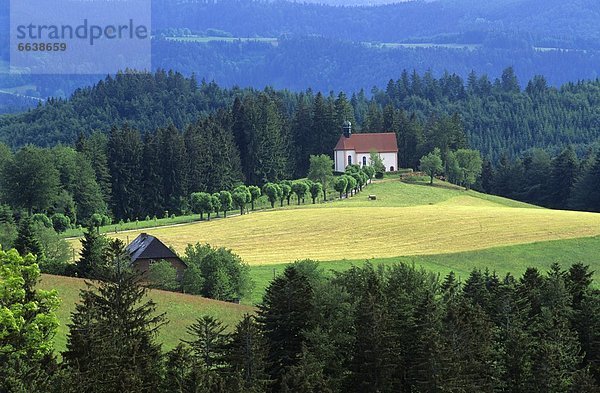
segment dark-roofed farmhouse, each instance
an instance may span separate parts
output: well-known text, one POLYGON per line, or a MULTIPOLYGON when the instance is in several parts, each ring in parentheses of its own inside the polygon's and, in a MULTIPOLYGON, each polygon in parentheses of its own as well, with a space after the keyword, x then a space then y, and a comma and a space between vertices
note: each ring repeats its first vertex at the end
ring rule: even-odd
POLYGON ((142 233, 125 248, 131 257, 131 263, 134 268, 143 275, 147 272, 151 263, 157 261, 164 260, 170 262, 177 271, 178 277, 180 280, 187 266, 176 254, 157 238, 146 233, 142 233))

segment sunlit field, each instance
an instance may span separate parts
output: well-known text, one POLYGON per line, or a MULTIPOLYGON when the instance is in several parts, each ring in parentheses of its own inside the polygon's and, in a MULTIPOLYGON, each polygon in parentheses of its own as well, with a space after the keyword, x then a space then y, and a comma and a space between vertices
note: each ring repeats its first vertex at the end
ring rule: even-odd
MULTIPOLYGON (((231 328, 247 313, 253 313, 255 309, 251 307, 207 299, 201 297, 157 290, 150 290, 149 296, 157 305, 157 314, 165 312, 169 323, 161 328, 158 339, 163 344, 163 348, 167 350, 174 348, 182 339, 188 339, 187 327, 202 315, 210 315, 218 318, 231 328)), ((47 275, 43 275, 39 287, 43 289, 56 289, 61 300, 61 304, 57 314, 60 324, 55 340, 55 348, 59 351, 64 351, 66 344, 66 335, 68 331, 67 325, 70 321, 71 315, 75 308, 75 304, 79 301, 80 290, 86 288, 84 279, 47 275)))
POLYGON ((373 185, 349 200, 299 208, 258 212, 226 219, 200 222, 193 224, 120 233, 114 236, 129 242, 143 231, 156 236, 179 252, 183 252, 187 244, 199 242, 230 248, 251 265, 262 265, 286 262, 307 258, 323 261, 445 254, 543 241, 589 237, 600 235, 600 214, 539 209, 525 204, 450 187, 431 187, 419 184, 405 184, 394 180, 373 185), (377 194, 377 201, 368 201, 368 194, 377 194))

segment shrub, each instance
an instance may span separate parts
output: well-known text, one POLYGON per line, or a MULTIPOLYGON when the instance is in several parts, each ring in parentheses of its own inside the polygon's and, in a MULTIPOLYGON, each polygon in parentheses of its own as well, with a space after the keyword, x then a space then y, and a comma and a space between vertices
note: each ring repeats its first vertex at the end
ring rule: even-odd
POLYGON ((220 205, 225 217, 227 216, 227 211, 231 210, 233 206, 233 201, 231 193, 228 191, 222 191, 219 193, 220 205))
POLYGON ((90 219, 90 222, 92 226, 97 228, 101 226, 102 224, 102 215, 98 213, 96 213, 92 215, 90 219))
POLYGON ((112 224, 112 218, 110 216, 106 215, 102 215, 101 224, 103 226, 107 226, 112 224))
POLYGON ((66 230, 70 228, 71 223, 69 217, 65 216, 66 215, 59 213, 57 213, 52 216, 51 222, 52 220, 52 225, 54 229, 57 233, 61 233, 66 231, 66 230))
POLYGON ((268 183, 263 187, 263 191, 266 196, 271 204, 271 207, 274 208, 274 206, 277 200, 282 198, 283 197, 283 193, 282 189, 278 184, 272 183, 268 183))
MULTIPOLYGON (((243 262, 241 258, 230 250, 223 248, 214 248, 207 244, 203 245, 199 243, 187 246, 183 260, 188 264, 188 269, 197 267, 203 280, 200 293, 203 296, 219 300, 224 300, 229 301, 241 298, 248 294, 252 288, 252 284, 249 273, 249 266, 243 262)), ((188 274, 188 278, 184 278, 185 284, 183 290, 188 293, 193 293, 194 285, 198 290, 198 280, 192 275, 197 274, 193 271, 188 274)))
POLYGON ((32 216, 32 221, 35 223, 40 224, 45 227, 48 228, 53 228, 53 224, 50 218, 45 214, 41 213, 37 213, 32 216))
POLYGON ((306 194, 309 190, 309 187, 306 181, 299 180, 292 183, 292 190, 297 196, 298 200, 298 204, 299 206, 301 202, 304 198, 306 194))
POLYGON ((163 260, 159 260, 161 261, 154 262, 150 264, 148 272, 148 278, 154 288, 172 291, 180 289, 179 283, 177 279, 177 271, 170 262, 163 260))

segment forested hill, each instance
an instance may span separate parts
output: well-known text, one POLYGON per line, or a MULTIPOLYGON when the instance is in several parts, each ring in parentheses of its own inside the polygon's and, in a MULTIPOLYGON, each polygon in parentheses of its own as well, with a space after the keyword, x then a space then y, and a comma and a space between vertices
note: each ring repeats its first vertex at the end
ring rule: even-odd
MULTIPOLYGON (((336 103, 342 94, 323 94, 324 105, 330 110, 326 134, 338 135, 340 122, 349 117, 364 132, 392 131, 397 132, 403 155, 401 164, 414 166, 426 146, 424 141, 441 119, 458 115, 470 145, 496 160, 503 154, 513 157, 526 150, 535 147, 547 149, 554 153, 570 144, 575 145, 580 154, 600 137, 600 80, 566 84, 558 89, 548 86, 543 77, 535 77, 523 91, 512 69, 508 69, 496 80, 473 74, 465 81, 457 75, 447 74, 436 80, 430 72, 422 75, 405 71, 385 87, 373 89, 371 99, 361 90, 346 98, 348 107, 341 112, 336 103)), ((21 114, 0 116, 0 139, 14 148, 28 144, 50 146, 60 143, 71 144, 80 133, 88 135, 97 130, 107 133, 112 126, 127 124, 141 131, 152 132, 171 123, 181 130, 199 118, 222 108, 231 110, 236 97, 257 97, 261 92, 250 89, 224 89, 213 83, 198 82, 193 78, 186 78, 178 73, 160 71, 154 74, 119 74, 105 79, 92 87, 77 90, 69 100, 51 100, 45 105, 21 114)), ((287 134, 302 118, 306 119, 302 125, 310 128, 315 109, 316 92, 295 93, 267 88, 264 94, 277 105, 281 129, 287 134)), ((331 153, 335 139, 315 148, 317 152, 331 153)))
POLYGON ((158 30, 169 28, 187 28, 193 31, 204 31, 210 28, 225 30, 238 37, 277 37, 283 34, 308 35, 314 34, 332 38, 356 41, 370 41, 393 42, 418 39, 460 40, 464 43, 482 43, 486 40, 496 39, 509 46, 517 39, 536 46, 594 48, 599 48, 600 30, 597 23, 600 17, 600 3, 594 0, 492 0, 488 1, 466 0, 413 1, 370 7, 344 7, 296 2, 275 1, 223 0, 190 0, 173 4, 172 0, 153 0, 153 29, 158 30))
MULTIPOLYGON (((225 0, 153 0, 152 70, 174 69, 188 76, 194 74, 225 87, 239 86, 261 88, 266 85, 300 91, 308 86, 324 91, 334 90, 348 92, 383 84, 406 68, 423 73, 430 69, 438 78, 446 71, 466 77, 471 70, 496 77, 508 66, 512 66, 523 82, 539 74, 544 75, 550 85, 557 87, 570 81, 598 78, 600 59, 600 2, 588 0, 559 1, 509 0, 474 1, 469 0, 412 1, 396 4, 350 7, 280 1, 225 0)), ((105 75, 33 75, 0 73, 0 89, 10 94, 43 98, 69 96, 76 88, 89 85, 105 75)), ((8 37, 1 32, 8 29, 8 0, 0 0, 0 38, 0 71, 8 62, 8 37)), ((0 113, 14 111, 29 104, 4 105, 0 96, 0 113)))

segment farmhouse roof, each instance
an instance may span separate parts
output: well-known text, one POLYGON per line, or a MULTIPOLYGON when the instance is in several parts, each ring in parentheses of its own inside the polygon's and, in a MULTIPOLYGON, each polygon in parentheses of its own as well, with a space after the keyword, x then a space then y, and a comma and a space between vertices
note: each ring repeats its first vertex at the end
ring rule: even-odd
POLYGON ((143 259, 160 260, 170 258, 179 258, 176 254, 157 238, 151 235, 144 233, 142 233, 125 248, 131 257, 131 261, 133 264, 136 260, 143 259))
POLYGON ((353 150, 358 153, 367 153, 373 150, 380 153, 391 152, 398 152, 396 136, 394 133, 363 133, 361 134, 353 134, 348 137, 342 135, 334 149, 335 150, 353 150))

